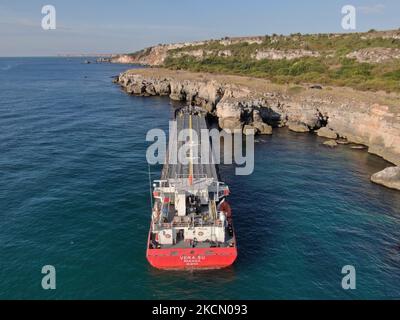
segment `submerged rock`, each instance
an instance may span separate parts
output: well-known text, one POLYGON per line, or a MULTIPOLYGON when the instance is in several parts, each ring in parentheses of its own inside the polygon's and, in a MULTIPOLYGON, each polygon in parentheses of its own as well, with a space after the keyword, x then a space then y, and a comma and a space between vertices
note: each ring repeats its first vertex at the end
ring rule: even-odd
POLYGON ((324 141, 323 145, 333 148, 338 146, 338 143, 334 140, 329 140, 325 142, 324 141))
POLYGON ((294 122, 289 122, 288 125, 289 130, 294 131, 292 132, 305 133, 310 131, 310 130, 308 126, 302 123, 294 122))
POLYGON ((350 144, 349 143, 349 141, 341 139, 340 140, 336 140, 337 144, 346 145, 350 144))
POLYGON ((400 167, 390 167, 371 176, 371 181, 377 184, 379 184, 392 189, 400 190, 400 167))
POLYGON ((325 127, 324 127, 316 131, 318 136, 331 139, 337 139, 337 133, 332 130, 332 129, 325 127))
POLYGON ((351 149, 360 150, 364 150, 368 147, 361 145, 354 145, 350 147, 351 149))

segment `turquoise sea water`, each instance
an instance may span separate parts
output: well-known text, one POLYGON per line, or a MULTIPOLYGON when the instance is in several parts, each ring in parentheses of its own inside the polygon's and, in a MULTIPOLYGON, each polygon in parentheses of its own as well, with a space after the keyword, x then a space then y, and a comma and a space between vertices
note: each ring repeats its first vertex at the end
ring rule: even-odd
MULTIPOLYGON (((129 66, 102 64, 83 64, 83 59, 44 58, 0 59, 0 298, 67 299, 77 298, 168 299, 279 299, 400 298, 400 193, 369 183, 369 175, 390 165, 380 158, 343 146, 336 149, 329 149, 321 145, 322 139, 311 135, 290 133, 284 129, 276 130, 272 137, 257 138, 255 173, 250 176, 235 177, 233 166, 222 166, 219 171, 232 190, 230 201, 233 208, 240 255, 234 266, 226 270, 199 272, 163 272, 152 269, 145 260, 145 251, 150 214, 145 134, 151 128, 167 128, 172 106, 168 98, 144 98, 128 96, 111 82, 111 78, 129 66), (57 290, 47 292, 41 288, 41 268, 45 265, 55 265, 57 272, 57 290), (357 290, 345 292, 341 287, 343 265, 354 265, 357 272, 357 290)), ((153 178, 158 178, 160 168, 153 168, 153 178)))

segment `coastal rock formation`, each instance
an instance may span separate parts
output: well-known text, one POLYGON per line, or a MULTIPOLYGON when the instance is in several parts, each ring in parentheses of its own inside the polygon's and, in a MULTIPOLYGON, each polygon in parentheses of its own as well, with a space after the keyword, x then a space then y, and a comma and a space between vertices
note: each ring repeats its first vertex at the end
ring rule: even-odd
POLYGON ((256 134, 256 130, 253 126, 249 125, 245 125, 243 129, 243 134, 248 135, 254 135, 256 134))
POLYGON ((348 141, 343 139, 338 139, 340 140, 336 140, 336 143, 342 145, 347 145, 350 143, 348 141))
POLYGON ((288 125, 289 130, 290 130, 294 132, 303 133, 308 132, 310 131, 308 127, 308 126, 304 125, 306 124, 295 122, 289 122, 288 125))
POLYGON ((232 54, 231 50, 205 50, 199 49, 197 50, 187 51, 183 51, 170 55, 174 58, 178 58, 187 56, 195 58, 198 60, 202 60, 204 58, 208 56, 214 55, 220 57, 228 57, 232 56, 232 54))
POLYGON ((217 42, 225 46, 242 43, 250 44, 262 44, 264 39, 262 38, 264 37, 259 37, 255 36, 257 37, 227 37, 217 42))
POLYGON ((225 129, 233 130, 242 128, 244 123, 242 119, 243 110, 239 104, 235 102, 233 98, 225 99, 219 103, 216 109, 216 114, 219 120, 219 124, 220 128, 225 129))
POLYGON ((334 140, 329 140, 325 142, 324 141, 323 145, 333 148, 338 146, 338 143, 334 140))
POLYGON ((232 132, 236 130, 242 130, 243 124, 240 120, 234 117, 226 117, 224 118, 219 118, 219 126, 224 130, 228 130, 232 132))
POLYGON ((318 57, 321 55, 317 52, 300 49, 284 50, 270 49, 268 50, 258 51, 255 53, 253 57, 257 60, 269 59, 272 60, 280 60, 284 59, 291 60, 300 58, 305 57, 318 57))
POLYGON ((318 136, 331 139, 337 139, 337 133, 336 133, 332 130, 330 128, 324 127, 316 131, 318 136))
POLYGON ((183 51, 176 53, 172 55, 175 58, 177 58, 185 56, 190 56, 198 59, 202 59, 208 52, 200 49, 199 50, 187 51, 183 51))
MULTIPOLYGON (((115 55, 111 57, 110 62, 114 63, 133 64, 137 64, 149 66, 159 66, 163 65, 170 51, 190 47, 194 47, 214 43, 226 46, 242 43, 251 44, 262 44, 264 40, 264 37, 236 37, 228 38, 229 37, 219 40, 200 41, 169 44, 161 44, 147 48, 131 54, 127 54, 115 55)), ((232 56, 232 52, 229 50, 219 50, 215 51, 211 50, 206 51, 202 50, 198 50, 190 50, 174 53, 175 58, 186 55, 192 56, 200 59, 207 55, 216 55, 220 57, 228 57, 232 56)))
POLYGON ((273 127, 265 123, 261 122, 255 122, 254 121, 253 126, 256 130, 256 133, 262 135, 271 135, 273 132, 273 127))
POLYGON ((125 64, 136 63, 132 61, 132 57, 129 55, 125 55, 125 54, 123 55, 118 55, 111 57, 109 61, 112 63, 123 64, 125 64))
POLYGON ((382 63, 397 59, 400 59, 400 49, 394 48, 366 48, 351 53, 346 56, 348 58, 353 58, 362 63, 364 62, 369 63, 382 63))
POLYGON ((389 188, 400 190, 400 167, 389 167, 382 171, 375 174, 371 177, 371 181, 377 184, 383 185, 389 188))
MULTIPOLYGON (((169 44, 160 44, 132 53, 112 56, 109 61, 115 63, 122 63, 137 64, 149 66, 157 66, 168 65, 168 62, 178 66, 170 60, 178 60, 183 57, 191 57, 199 61, 210 59, 235 57, 242 61, 251 64, 257 61, 268 60, 285 60, 289 61, 298 60, 303 63, 293 65, 295 73, 303 73, 304 65, 308 68, 319 64, 308 60, 315 60, 328 58, 327 62, 333 57, 356 59, 358 62, 375 63, 381 63, 390 62, 395 59, 400 59, 400 51, 399 44, 400 30, 376 31, 370 30, 372 32, 348 34, 313 34, 303 35, 299 34, 283 35, 268 35, 248 37, 227 37, 220 39, 169 44), (347 49, 354 42, 359 50, 348 53, 347 49)), ((335 69, 340 67, 335 63, 327 66, 335 69)), ((395 67, 387 71, 396 71, 395 67)), ((218 63, 225 59, 218 59, 218 63)))
POLYGON ((252 132, 252 134, 265 135, 272 135, 273 131, 273 128, 267 124, 258 122, 257 122, 250 125, 245 125, 243 128, 243 133, 247 135, 250 132, 252 132))
POLYGON ((340 138, 352 143, 368 146, 368 152, 378 155, 395 164, 400 166, 400 109, 398 96, 381 93, 358 92, 347 88, 332 89, 331 91, 305 89, 300 93, 291 93, 286 87, 273 84, 265 80, 244 77, 215 75, 210 76, 206 74, 152 68, 139 70, 135 69, 121 74, 117 81, 128 93, 146 96, 151 95, 168 95, 173 99, 197 104, 203 107, 218 118, 220 127, 224 129, 242 129, 248 125, 254 127, 258 133, 269 133, 272 127, 288 126, 293 129, 306 127, 312 130, 318 130, 318 135, 332 139, 340 138))
POLYGON ((349 147, 352 149, 357 150, 363 150, 367 149, 367 147, 362 145, 354 145, 349 147))
POLYGON ((166 45, 161 44, 156 46, 150 47, 132 54, 126 54, 113 56, 111 59, 112 63, 138 64, 143 65, 155 66, 159 66, 163 64, 168 55, 169 51, 186 47, 194 45, 201 45, 205 42, 199 42, 193 43, 187 42, 189 43, 166 44, 166 45))

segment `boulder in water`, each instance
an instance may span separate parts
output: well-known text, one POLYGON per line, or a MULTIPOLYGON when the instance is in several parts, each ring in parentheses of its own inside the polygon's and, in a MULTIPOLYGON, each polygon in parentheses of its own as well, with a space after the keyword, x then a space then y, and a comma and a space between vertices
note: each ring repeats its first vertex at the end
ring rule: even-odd
POLYGON ((363 150, 367 149, 367 147, 363 145, 353 145, 349 148, 357 150, 363 150))
POLYGON ((246 135, 254 135, 258 132, 257 131, 253 126, 249 125, 245 125, 243 129, 243 134, 246 135))
POLYGON ((310 131, 310 130, 308 126, 302 123, 296 122, 289 122, 288 125, 289 130, 294 131, 292 132, 305 133, 310 131))
POLYGON ((342 139, 340 139, 335 141, 338 143, 336 144, 347 145, 349 144, 349 141, 342 139))
POLYGON ((263 122, 255 122, 252 124, 257 131, 258 134, 263 135, 272 135, 272 130, 273 130, 271 126, 263 122))
POLYGON ((331 128, 324 127, 316 131, 318 136, 331 139, 337 139, 337 133, 330 129, 331 128))
POLYGON ((371 177, 371 181, 377 184, 379 184, 392 189, 400 190, 400 167, 389 167, 377 173, 376 173, 371 177))
POLYGON ((335 141, 333 140, 329 140, 325 142, 324 141, 323 145, 333 148, 338 146, 338 143, 335 141))

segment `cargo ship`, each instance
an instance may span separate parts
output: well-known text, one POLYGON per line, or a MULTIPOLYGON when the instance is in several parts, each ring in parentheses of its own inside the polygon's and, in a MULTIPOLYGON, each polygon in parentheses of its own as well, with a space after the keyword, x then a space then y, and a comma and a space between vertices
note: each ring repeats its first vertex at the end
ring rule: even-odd
POLYGON ((167 158, 162 171, 160 180, 154 181, 152 187, 153 206, 146 256, 150 265, 158 269, 171 270, 221 269, 232 265, 237 257, 237 249, 232 217, 232 211, 227 199, 230 192, 229 187, 223 182, 219 181, 219 177, 211 149, 211 143, 206 144, 209 151, 209 161, 195 161, 201 157, 200 141, 193 141, 192 135, 196 134, 199 138, 203 129, 207 130, 206 114, 203 109, 193 106, 188 106, 176 110, 174 132, 170 132, 170 137, 168 145, 168 150, 178 150, 185 143, 189 146, 186 153, 187 161, 183 164, 169 160, 171 152, 167 152, 167 158), (186 142, 178 141, 179 131, 189 129, 190 134, 186 142))

